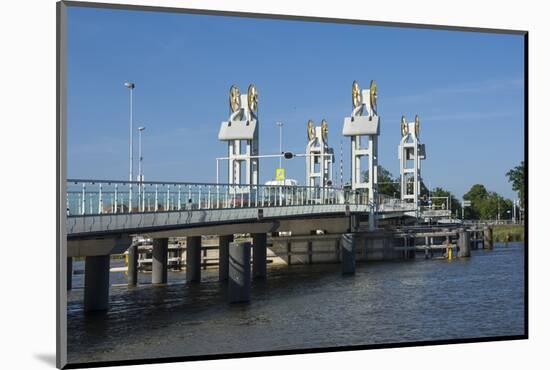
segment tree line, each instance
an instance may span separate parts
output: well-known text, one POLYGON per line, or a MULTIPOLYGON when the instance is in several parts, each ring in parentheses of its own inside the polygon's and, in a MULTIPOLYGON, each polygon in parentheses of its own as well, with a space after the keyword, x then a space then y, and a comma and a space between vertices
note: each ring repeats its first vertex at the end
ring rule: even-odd
MULTIPOLYGON (((470 201, 472 205, 464 208, 464 218, 477 220, 480 219, 508 219, 511 217, 510 213, 513 206, 513 201, 505 198, 496 192, 490 191, 482 184, 475 184, 462 196, 463 200, 470 201)), ((427 205, 428 199, 431 199, 431 205, 437 209, 448 207, 446 197, 450 200, 450 207, 453 213, 460 216, 461 214, 462 202, 453 194, 449 191, 440 187, 436 187, 430 191, 421 180, 420 196, 422 205, 427 205)), ((392 173, 379 164, 378 169, 378 193, 396 198, 400 198, 400 178, 392 176, 392 173)), ((524 160, 519 165, 509 170, 505 175, 512 186, 512 190, 517 192, 519 201, 520 208, 524 209, 525 183, 525 177, 524 160)), ((364 171, 362 176, 368 180, 368 171, 364 171)), ((412 182, 406 185, 413 186, 412 182)))

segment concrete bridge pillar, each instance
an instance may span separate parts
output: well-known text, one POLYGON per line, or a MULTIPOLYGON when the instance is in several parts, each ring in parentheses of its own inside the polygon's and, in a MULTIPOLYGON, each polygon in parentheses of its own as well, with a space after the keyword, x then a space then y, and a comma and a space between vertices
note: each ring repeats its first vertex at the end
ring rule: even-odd
POLYGON ((85 277, 84 300, 84 309, 86 312, 93 311, 108 310, 109 291, 110 255, 103 255, 101 256, 87 256, 85 260, 85 277))
POLYGON ((73 261, 72 257, 68 257, 67 260, 67 290, 71 290, 72 288, 72 283, 73 265, 73 261))
POLYGON ((251 246, 250 242, 231 242, 229 246, 229 272, 228 293, 229 303, 248 302, 250 299, 251 273, 250 262, 251 246))
POLYGON ((458 257, 470 257, 471 251, 470 235, 469 231, 465 230, 460 230, 459 233, 458 245, 459 249, 458 253, 458 257))
POLYGON ((127 272, 128 280, 128 285, 133 286, 137 285, 138 281, 138 259, 139 255, 138 250, 138 246, 133 244, 128 248, 128 268, 127 272))
POLYGON ((484 249, 493 249, 493 231, 491 227, 486 227, 485 226, 483 236, 484 234, 484 249))
POLYGON ((201 278, 201 242, 202 244, 201 236, 187 236, 186 261, 186 278, 187 282, 200 282, 201 278))
POLYGON ((167 284, 168 260, 168 238, 159 238, 153 240, 152 261, 152 284, 167 284))
POLYGON ((267 264, 267 233, 258 233, 256 234, 252 234, 253 258, 253 279, 262 279, 266 278, 267 264))
POLYGON ((341 254, 342 274, 355 274, 356 260, 356 239, 355 234, 351 233, 342 234, 341 243, 341 254))
POLYGON ((234 240, 234 235, 220 235, 219 238, 219 281, 224 281, 228 280, 229 274, 229 247, 230 243, 234 240))

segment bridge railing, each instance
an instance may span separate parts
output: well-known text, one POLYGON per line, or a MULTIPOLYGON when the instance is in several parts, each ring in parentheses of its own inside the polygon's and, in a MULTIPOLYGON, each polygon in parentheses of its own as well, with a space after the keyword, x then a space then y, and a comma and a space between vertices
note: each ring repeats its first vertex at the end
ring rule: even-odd
POLYGON ((271 207, 301 205, 344 204, 359 204, 368 205, 368 195, 366 191, 355 191, 324 187, 291 186, 275 185, 242 185, 199 183, 165 182, 139 182, 121 181, 68 179, 67 184, 67 195, 66 204, 68 216, 100 214, 114 214, 192 210, 200 210, 255 207, 271 207))
POLYGON ((395 198, 382 194, 378 194, 378 204, 377 211, 381 212, 404 211, 414 211, 416 208, 413 203, 402 200, 399 198, 395 198))

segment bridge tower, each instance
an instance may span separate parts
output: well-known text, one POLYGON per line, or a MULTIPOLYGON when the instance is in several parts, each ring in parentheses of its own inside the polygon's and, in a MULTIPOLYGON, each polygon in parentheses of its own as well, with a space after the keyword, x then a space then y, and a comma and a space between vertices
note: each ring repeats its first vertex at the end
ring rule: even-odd
POLYGON ((418 215, 419 202, 421 187, 421 161, 426 158, 425 149, 425 145, 420 143, 419 137, 420 129, 420 120, 417 114, 414 122, 407 122, 405 116, 402 116, 401 123, 401 133, 402 137, 398 149, 398 155, 400 163, 400 174, 401 200, 412 202, 415 206, 418 215))
POLYGON ((380 120, 377 111, 377 87, 376 82, 372 80, 369 89, 361 90, 357 81, 354 81, 352 85, 352 103, 353 109, 350 117, 345 117, 342 135, 351 137, 351 186, 353 190, 367 189, 371 216, 369 222, 369 229, 375 229, 375 224, 374 213, 377 207, 377 193, 378 189, 377 182, 377 169, 379 125, 380 120), (366 169, 368 173, 368 179, 364 179, 361 172, 362 157, 366 157, 367 164, 366 169), (368 143, 367 147, 362 147, 362 141, 368 143))
POLYGON ((254 84, 250 84, 248 90, 247 94, 241 94, 237 85, 232 85, 229 92, 229 99, 230 115, 228 121, 222 122, 217 139, 228 142, 228 184, 243 185, 257 185, 259 181, 259 145, 258 99, 258 93, 254 84))
POLYGON ((313 187, 327 187, 332 185, 332 167, 334 156, 333 149, 328 146, 328 123, 323 118, 321 126, 315 127, 313 121, 309 119, 307 126, 308 143, 306 147, 306 185, 313 187))

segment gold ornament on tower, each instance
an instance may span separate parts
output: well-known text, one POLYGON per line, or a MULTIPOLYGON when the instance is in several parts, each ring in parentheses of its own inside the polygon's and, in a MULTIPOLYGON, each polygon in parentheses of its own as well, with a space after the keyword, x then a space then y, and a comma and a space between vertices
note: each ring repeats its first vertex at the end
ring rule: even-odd
POLYGON ((258 101, 259 99, 258 92, 255 85, 254 84, 250 84, 248 90, 248 104, 249 110, 255 113, 257 112, 258 106, 258 101))
POLYGON ((371 80, 370 89, 370 104, 373 111, 376 112, 377 96, 377 85, 375 81, 373 80, 371 80))
POLYGON ((229 105, 232 113, 233 113, 240 109, 241 105, 240 100, 240 93, 239 89, 236 85, 232 85, 229 92, 229 105))
POLYGON ((356 108, 361 105, 361 94, 359 85, 357 81, 355 79, 352 84, 352 104, 354 108, 356 108))
POLYGON ((408 126, 406 122, 406 119, 404 115, 402 115, 401 122, 401 132, 402 136, 403 136, 407 135, 408 131, 408 126))
POLYGON ((312 120, 308 120, 307 126, 307 130, 308 138, 310 141, 314 139, 315 135, 315 133, 314 124, 312 120))
POLYGON ((322 121, 321 128, 322 138, 325 143, 327 143, 328 137, 328 124, 326 120, 324 118, 322 121))

